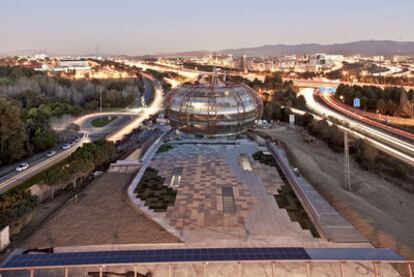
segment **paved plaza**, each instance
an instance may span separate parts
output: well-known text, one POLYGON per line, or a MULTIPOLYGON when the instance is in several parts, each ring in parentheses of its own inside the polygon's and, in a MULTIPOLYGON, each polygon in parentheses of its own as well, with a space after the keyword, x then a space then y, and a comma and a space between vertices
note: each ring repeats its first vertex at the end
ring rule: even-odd
POLYGON ((253 159, 252 155, 259 150, 258 144, 249 140, 245 139, 226 143, 207 144, 203 143, 172 143, 173 148, 166 152, 156 154, 148 166, 158 170, 158 174, 165 178, 164 185, 169 186, 175 168, 180 168, 182 173, 179 185, 174 188, 177 192, 175 203, 165 213, 163 222, 173 227, 181 234, 181 238, 188 244, 209 245, 254 245, 291 246, 300 245, 317 246, 327 244, 325 240, 313 237, 310 231, 302 229, 298 223, 291 221, 286 210, 279 208, 275 200, 274 196, 284 183, 275 168, 261 163, 253 159), (223 206, 223 188, 232 188, 234 200, 234 211, 226 212, 223 206), (252 170, 246 170, 241 167, 240 156, 247 156, 252 170))

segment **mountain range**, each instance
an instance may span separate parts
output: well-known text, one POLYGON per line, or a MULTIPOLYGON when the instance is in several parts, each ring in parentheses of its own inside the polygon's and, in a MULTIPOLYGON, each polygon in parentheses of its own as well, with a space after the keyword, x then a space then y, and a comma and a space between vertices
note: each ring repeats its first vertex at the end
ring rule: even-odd
MULTIPOLYGON (((213 51, 209 50, 200 50, 172 53, 160 53, 146 56, 163 56, 193 56, 202 55, 210 53, 225 54, 231 54, 235 56, 247 55, 248 56, 274 56, 291 55, 293 54, 300 55, 320 53, 333 54, 341 54, 347 56, 359 54, 365 56, 381 55, 385 56, 400 55, 414 56, 414 42, 410 41, 403 42, 387 40, 363 40, 354 42, 330 44, 319 44, 315 43, 291 45, 283 44, 265 45, 256 47, 240 48, 226 49, 213 51)), ((32 50, 24 50, 8 52, 0 52, 0 54, 13 55, 33 55, 37 53, 44 53, 51 56, 70 55, 69 53, 53 53, 46 51, 32 50)), ((104 54, 100 52, 100 56, 106 57, 113 56, 119 56, 121 53, 104 54)), ((74 55, 77 56, 93 56, 93 54, 89 55, 74 55)))
POLYGON ((227 49, 216 51, 208 51, 204 50, 200 51, 192 51, 177 53, 173 55, 180 56, 187 56, 199 54, 212 53, 231 54, 235 56, 245 55, 252 56, 270 56, 293 55, 291 54, 301 55, 318 53, 335 54, 341 54, 347 56, 359 54, 365 56, 382 55, 386 56, 399 55, 405 55, 414 56, 414 42, 402 42, 387 40, 365 40, 346 43, 339 43, 326 45, 313 43, 309 44, 286 45, 286 44, 265 45, 257 47, 227 49))

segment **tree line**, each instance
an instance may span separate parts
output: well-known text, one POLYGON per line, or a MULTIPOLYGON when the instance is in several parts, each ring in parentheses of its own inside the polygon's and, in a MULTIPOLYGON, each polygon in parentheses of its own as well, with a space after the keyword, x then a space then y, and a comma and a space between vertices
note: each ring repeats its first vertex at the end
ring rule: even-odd
POLYGON ((59 141, 58 134, 51 128, 50 123, 53 119, 68 115, 76 116, 88 111, 95 110, 99 107, 100 99, 100 94, 102 94, 103 107, 125 107, 135 104, 142 93, 143 89, 142 77, 130 80, 70 80, 52 77, 25 67, 0 66, 0 121, 0 166, 15 162, 56 145, 59 141))
POLYGON ((240 76, 228 76, 227 79, 234 82, 243 83, 251 87, 259 93, 263 101, 264 108, 263 119, 266 120, 277 120, 288 121, 289 115, 288 107, 294 107, 300 109, 306 109, 306 99, 301 95, 298 96, 292 81, 283 81, 282 77, 278 74, 273 74, 265 77, 266 78, 262 81, 256 78, 251 81, 240 76))
POLYGON ((360 109, 372 112, 376 112, 387 115, 407 116, 408 118, 412 114, 404 114, 405 105, 414 104, 414 91, 410 90, 408 91, 401 87, 389 87, 383 88, 376 86, 364 86, 340 84, 337 89, 335 96, 338 100, 342 100, 346 104, 352 106, 355 98, 360 98, 360 109))
MULTIPOLYGON (((349 146, 350 155, 355 159, 362 168, 372 171, 378 175, 390 181, 396 185, 409 192, 414 192, 414 175, 412 175, 410 167, 400 161, 389 156, 379 151, 370 143, 363 139, 355 139, 351 137, 350 139, 349 146)), ((335 124, 329 124, 326 119, 319 120, 315 120, 311 114, 306 113, 303 116, 295 115, 297 124, 303 126, 312 135, 322 140, 332 149, 336 152, 342 153, 344 150, 344 132, 335 124)), ((337 121, 333 118, 328 118, 332 123, 337 121)))

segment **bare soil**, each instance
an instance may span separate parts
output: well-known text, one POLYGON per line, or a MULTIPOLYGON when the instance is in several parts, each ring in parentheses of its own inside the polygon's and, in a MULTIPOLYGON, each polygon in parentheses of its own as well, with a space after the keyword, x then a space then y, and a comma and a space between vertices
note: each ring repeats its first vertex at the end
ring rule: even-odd
POLYGON ((73 201, 59 211, 50 219, 23 242, 21 247, 26 248, 42 247, 65 246, 104 245, 112 244, 165 243, 169 243, 180 242, 177 238, 141 213, 129 204, 125 190, 131 179, 136 174, 126 173, 107 172, 95 180, 79 195, 77 200, 73 201))
POLYGON ((344 159, 342 153, 336 153, 323 142, 317 139, 312 143, 305 142, 301 133, 297 130, 290 130, 284 127, 260 131, 280 141, 285 145, 291 164, 298 167, 302 175, 351 223, 368 238, 375 247, 385 247, 393 249, 407 259, 414 259, 414 195, 407 192, 381 178, 374 173, 363 169, 351 158, 351 181, 352 193, 343 188, 344 173, 344 159))

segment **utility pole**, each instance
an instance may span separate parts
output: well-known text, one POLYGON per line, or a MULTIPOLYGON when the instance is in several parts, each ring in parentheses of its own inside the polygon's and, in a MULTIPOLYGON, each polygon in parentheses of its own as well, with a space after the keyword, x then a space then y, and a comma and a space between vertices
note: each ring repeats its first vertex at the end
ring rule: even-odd
POLYGON ((344 181, 346 190, 351 191, 350 173, 350 169, 349 150, 349 144, 348 133, 346 130, 344 133, 344 181))
POLYGON ((100 96, 100 113, 102 113, 102 90, 99 90, 100 96))

